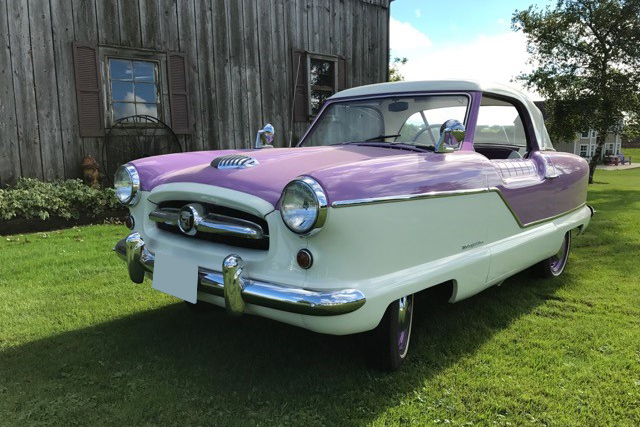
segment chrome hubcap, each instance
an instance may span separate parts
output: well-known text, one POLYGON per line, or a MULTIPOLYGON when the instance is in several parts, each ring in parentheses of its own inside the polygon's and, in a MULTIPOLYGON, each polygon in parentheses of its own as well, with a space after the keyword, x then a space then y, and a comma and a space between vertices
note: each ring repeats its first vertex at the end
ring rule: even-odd
POLYGON ((562 244, 557 254, 551 257, 551 269, 554 274, 559 274, 563 269, 568 257, 568 252, 570 235, 566 234, 562 244))
POLYGON ((398 340, 397 344, 401 357, 405 356, 407 352, 409 344, 411 330, 413 310, 413 294, 399 299, 398 318, 398 340))

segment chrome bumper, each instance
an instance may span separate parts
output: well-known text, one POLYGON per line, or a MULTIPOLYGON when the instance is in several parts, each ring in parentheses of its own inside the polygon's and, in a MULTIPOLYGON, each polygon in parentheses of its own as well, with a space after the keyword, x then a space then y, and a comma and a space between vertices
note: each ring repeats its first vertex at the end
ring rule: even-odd
MULTIPOLYGON (((227 311, 233 315, 239 315, 243 313, 247 303, 293 313, 320 316, 330 316, 350 313, 364 305, 366 299, 360 291, 353 289, 341 289, 330 291, 319 291, 292 287, 254 280, 243 277, 244 263, 239 255, 229 255, 222 261, 222 273, 199 267, 198 280, 198 291, 224 298, 227 311)), ((117 243, 113 250, 126 262, 131 280, 136 283, 142 283, 145 275, 152 277, 154 266, 154 254, 147 249, 139 233, 133 233, 117 243)))

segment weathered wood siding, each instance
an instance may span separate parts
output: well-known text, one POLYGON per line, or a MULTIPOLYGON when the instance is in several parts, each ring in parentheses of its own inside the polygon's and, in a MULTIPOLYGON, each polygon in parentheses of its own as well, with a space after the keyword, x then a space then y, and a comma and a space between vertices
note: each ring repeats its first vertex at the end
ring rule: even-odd
MULTIPOLYGON (((189 112, 192 125, 192 134, 180 136, 181 145, 188 150, 249 147, 257 130, 268 121, 276 127, 276 146, 287 146, 291 134, 296 142, 309 124, 292 122, 293 73, 292 50, 340 56, 346 59, 346 87, 385 81, 387 77, 389 0, 4 0, 0 0, 0 185, 10 184, 22 176, 48 179, 80 177, 80 162, 86 154, 102 159, 102 138, 81 138, 79 131, 72 43, 184 53, 188 61, 189 112)), ((162 94, 164 120, 169 124, 168 94, 162 94)))

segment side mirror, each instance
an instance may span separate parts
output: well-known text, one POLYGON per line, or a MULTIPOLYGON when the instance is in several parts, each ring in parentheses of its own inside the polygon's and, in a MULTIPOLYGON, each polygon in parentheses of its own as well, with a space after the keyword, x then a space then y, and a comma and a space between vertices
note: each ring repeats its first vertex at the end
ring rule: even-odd
POLYGON ((256 149, 265 148, 273 148, 272 142, 274 137, 275 130, 272 124, 266 124, 263 129, 259 130, 256 137, 255 146, 256 149))
POLYGON ((444 122, 441 127, 440 137, 437 143, 436 143, 434 151, 437 153, 444 153, 454 151, 454 149, 458 147, 465 137, 465 126, 457 120, 451 119, 444 122))

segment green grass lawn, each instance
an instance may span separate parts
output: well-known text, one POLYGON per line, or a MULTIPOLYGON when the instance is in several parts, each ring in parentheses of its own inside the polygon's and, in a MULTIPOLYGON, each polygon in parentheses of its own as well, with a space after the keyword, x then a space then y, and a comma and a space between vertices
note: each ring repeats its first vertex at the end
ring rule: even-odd
POLYGON ((585 235, 575 238, 567 272, 558 280, 529 279, 527 271, 473 298, 454 305, 437 302, 425 294, 417 301, 410 357, 402 371, 389 375, 369 368, 362 350, 363 337, 331 337, 250 316, 232 320, 221 310, 200 314, 193 313, 177 300, 152 290, 149 283, 132 285, 120 260, 110 251, 114 243, 127 233, 123 226, 105 225, 5 238, 0 241, 0 425, 148 425, 327 426, 439 424, 469 425, 640 426, 640 169, 612 172, 598 171, 588 198, 598 211, 585 235))

